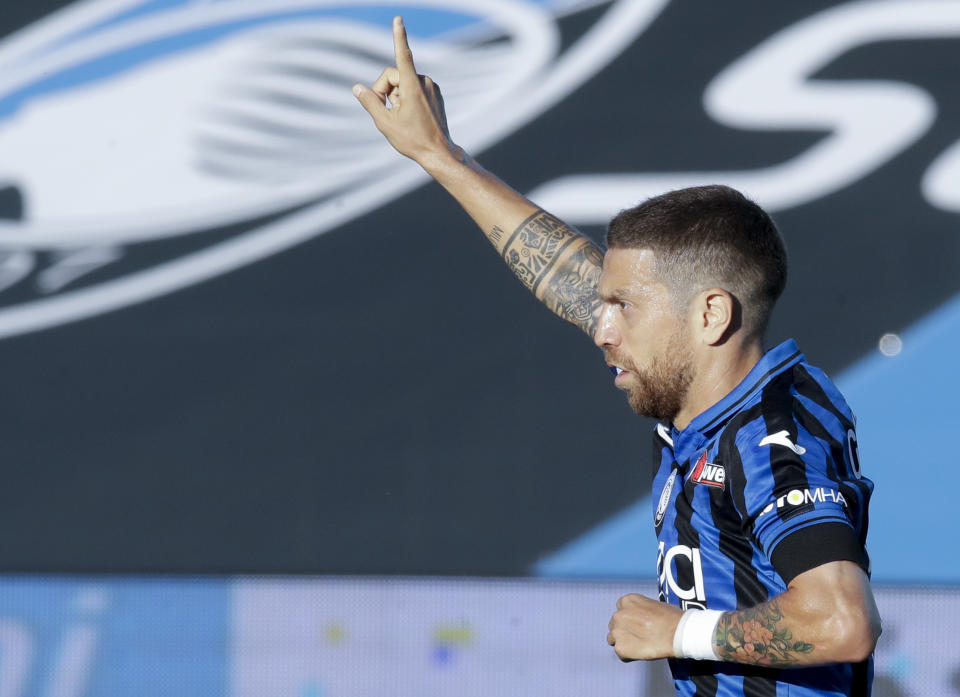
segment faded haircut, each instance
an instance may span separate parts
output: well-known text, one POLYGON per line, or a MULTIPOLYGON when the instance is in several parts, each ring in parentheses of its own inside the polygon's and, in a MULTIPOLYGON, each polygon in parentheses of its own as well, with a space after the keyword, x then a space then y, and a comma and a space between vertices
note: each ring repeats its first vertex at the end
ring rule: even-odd
POLYGON ((701 291, 717 287, 732 294, 740 306, 743 328, 751 335, 762 336, 774 305, 785 287, 787 272, 786 251, 781 237, 769 215, 759 206, 734 189, 719 184, 672 191, 647 200, 633 208, 621 211, 610 223, 607 238, 607 248, 648 249, 654 252, 654 272, 668 288, 678 311, 685 309, 693 297, 701 291))

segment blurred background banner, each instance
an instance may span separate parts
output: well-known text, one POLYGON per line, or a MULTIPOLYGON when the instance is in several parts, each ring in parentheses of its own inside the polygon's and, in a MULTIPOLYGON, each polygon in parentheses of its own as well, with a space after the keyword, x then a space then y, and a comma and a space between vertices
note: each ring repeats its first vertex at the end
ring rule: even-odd
POLYGON ((228 694, 229 585, 223 581, 81 577, 59 578, 26 576, 0 579, 0 693, 6 697, 80 697, 84 695, 126 695, 212 697, 228 694))
POLYGON ((0 320, 4 485, 0 491, 0 569, 21 572, 371 574, 651 578, 655 560, 648 499, 650 422, 632 415, 589 340, 551 316, 513 279, 460 209, 416 167, 390 150, 349 92, 354 81, 372 82, 391 58, 390 17, 405 14, 419 68, 443 85, 454 138, 505 179, 600 241, 612 213, 671 187, 719 181, 737 185, 771 210, 790 247, 792 278, 770 329, 769 344, 794 336, 812 361, 837 378, 858 417, 862 471, 877 483, 870 539, 876 581, 957 584, 960 558, 950 552, 955 405, 960 379, 953 354, 960 337, 960 72, 960 1, 701 3, 683 0, 421 0, 399 3, 370 0, 88 0, 72 3, 47 0, 6 7, 0 19, 0 320))
MULTIPOLYGON (((7 697, 121 697, 130 696, 339 697, 451 695, 462 697, 578 697, 600 694, 616 697, 669 697, 674 694, 665 661, 622 664, 605 642, 606 626, 616 598, 628 592, 656 593, 653 583, 575 582, 513 579, 253 578, 228 581, 133 579, 96 576, 71 578, 27 577, 0 582, 0 693, 7 697)), ((907 590, 880 586, 875 593, 885 626, 876 655, 875 697, 957 694, 960 666, 953 640, 960 602, 958 589, 907 590)))

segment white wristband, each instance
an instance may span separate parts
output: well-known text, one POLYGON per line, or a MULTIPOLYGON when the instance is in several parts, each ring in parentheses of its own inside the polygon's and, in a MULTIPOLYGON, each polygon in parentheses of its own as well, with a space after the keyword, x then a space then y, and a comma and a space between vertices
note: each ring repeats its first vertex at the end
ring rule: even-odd
POLYGON ((675 656, 679 658, 690 658, 698 660, 721 660, 715 651, 714 642, 715 629, 723 612, 716 610, 686 610, 682 616, 678 624, 673 640, 673 648, 675 656))

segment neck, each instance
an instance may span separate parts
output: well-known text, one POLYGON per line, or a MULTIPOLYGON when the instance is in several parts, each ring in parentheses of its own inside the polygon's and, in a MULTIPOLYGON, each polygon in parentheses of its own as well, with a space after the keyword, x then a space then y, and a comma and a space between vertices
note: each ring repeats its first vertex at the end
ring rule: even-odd
POLYGON ((673 422, 674 427, 679 430, 686 428, 692 420, 721 400, 739 385, 761 358, 763 354, 762 344, 758 340, 733 346, 728 344, 720 347, 708 347, 702 360, 698 361, 695 376, 689 388, 685 402, 673 422))

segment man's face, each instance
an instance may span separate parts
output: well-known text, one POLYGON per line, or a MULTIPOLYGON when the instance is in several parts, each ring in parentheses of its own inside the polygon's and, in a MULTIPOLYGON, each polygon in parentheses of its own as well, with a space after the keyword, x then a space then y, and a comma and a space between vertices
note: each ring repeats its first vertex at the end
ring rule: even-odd
POLYGON ((684 402, 694 375, 692 348, 685 319, 674 307, 668 288, 653 274, 654 254, 650 249, 615 249, 606 251, 599 287, 603 305, 594 341, 604 352, 608 365, 616 371, 615 385, 626 391, 630 405, 639 414, 670 422, 676 417, 684 402))

